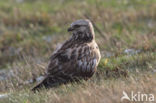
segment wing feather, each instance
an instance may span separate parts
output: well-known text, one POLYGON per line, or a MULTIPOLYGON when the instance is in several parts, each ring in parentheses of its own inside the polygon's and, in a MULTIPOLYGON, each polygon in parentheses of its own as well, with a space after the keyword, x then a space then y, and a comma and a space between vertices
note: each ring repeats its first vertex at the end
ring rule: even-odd
POLYGON ((77 47, 70 49, 72 48, 69 48, 62 50, 61 49, 56 53, 51 56, 51 60, 48 67, 47 72, 48 73, 51 75, 57 76, 58 74, 63 73, 67 75, 71 75, 81 77, 82 76, 91 76, 96 69, 97 62, 96 57, 95 58, 96 53, 90 46, 86 44, 87 45, 80 45, 77 47))

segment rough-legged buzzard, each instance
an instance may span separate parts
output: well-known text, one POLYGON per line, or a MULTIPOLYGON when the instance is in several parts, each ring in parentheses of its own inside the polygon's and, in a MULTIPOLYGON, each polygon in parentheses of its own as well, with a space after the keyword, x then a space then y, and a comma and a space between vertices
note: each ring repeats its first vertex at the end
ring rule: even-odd
POLYGON ((74 22, 73 22, 69 28, 68 31, 72 33, 72 36, 55 51, 50 58, 50 62, 47 69, 46 74, 43 80, 39 84, 35 86, 32 90, 35 91, 42 87, 48 88, 57 86, 61 84, 65 84, 69 82, 76 81, 78 81, 82 79, 86 80, 90 78, 94 74, 96 70, 101 57, 99 49, 97 44, 95 41, 95 37, 94 30, 92 24, 89 20, 78 20, 74 22))

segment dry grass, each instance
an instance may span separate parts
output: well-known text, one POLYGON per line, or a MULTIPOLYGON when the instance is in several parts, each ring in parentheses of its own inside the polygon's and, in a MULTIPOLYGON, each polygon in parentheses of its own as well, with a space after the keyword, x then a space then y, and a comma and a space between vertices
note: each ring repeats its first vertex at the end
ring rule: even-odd
MULTIPOLYGON (((139 73, 131 74, 131 76, 129 78, 111 79, 102 80, 94 79, 94 81, 83 82, 82 84, 72 84, 74 85, 69 84, 65 86, 64 85, 58 88, 54 88, 49 90, 42 90, 42 92, 38 93, 35 94, 26 89, 25 90, 17 91, 16 90, 12 91, 11 90, 12 95, 9 96, 9 100, 7 99, 3 99, 3 102, 6 103, 5 102, 28 103, 37 103, 41 102, 48 103, 54 102, 53 103, 95 103, 106 103, 104 102, 111 103, 121 103, 120 99, 123 95, 122 92, 125 91, 129 96, 132 91, 135 93, 139 93, 137 92, 143 93, 156 95, 156 91, 155 87, 156 83, 155 76, 153 73, 151 76, 151 72, 147 72, 144 74, 139 74, 142 72, 137 72, 139 73)), ((125 103, 129 103, 131 102, 125 101, 123 102, 125 103)))
POLYGON ((149 1, 131 0, 127 0, 123 1, 119 0, 88 0, 84 1, 46 0, 34 0, 36 1, 28 0, 24 0, 21 2, 9 0, 1 1, 0 2, 0 69, 6 70, 14 74, 5 80, 0 81, 0 93, 11 93, 7 99, 0 99, 0 102, 4 103, 8 102, 13 103, 39 103, 43 102, 48 103, 54 102, 79 103, 120 103, 120 99, 122 95, 122 91, 124 90, 129 93, 132 91, 146 93, 152 93, 156 96, 156 91, 154 87, 156 83, 155 79, 156 55, 156 32, 155 28, 156 24, 156 1, 154 0, 149 1), (48 62, 48 58, 58 43, 62 42, 69 37, 69 35, 66 30, 70 23, 77 19, 86 18, 86 14, 93 20, 95 24, 100 30, 101 34, 95 28, 96 40, 99 44, 102 56, 102 59, 99 65, 97 74, 89 81, 81 84, 70 84, 66 86, 62 86, 48 90, 43 90, 42 92, 35 94, 28 90, 35 84, 27 84, 26 81, 43 74, 48 62), (141 51, 139 53, 129 54, 124 53, 124 50, 130 48, 141 51), (100 35, 105 34, 105 38, 100 35))

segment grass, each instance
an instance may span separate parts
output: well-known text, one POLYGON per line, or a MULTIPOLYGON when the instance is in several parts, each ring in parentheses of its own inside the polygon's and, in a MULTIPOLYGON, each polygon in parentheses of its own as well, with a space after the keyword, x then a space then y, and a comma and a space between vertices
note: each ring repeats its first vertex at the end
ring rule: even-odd
POLYGON ((137 0, 127 0, 123 1, 119 0, 94 0, 78 1, 66 0, 68 1, 60 0, 24 0, 21 2, 9 0, 0 0, 0 69, 12 71, 14 75, 6 80, 0 81, 0 93, 10 93, 9 98, 0 99, 1 103, 11 102, 12 103, 38 103, 43 102, 47 103, 56 102, 87 103, 107 102, 108 103, 120 103, 120 99, 122 95, 123 90, 129 93, 132 91, 146 93, 152 93, 156 96, 156 91, 154 87, 156 83, 155 79, 156 55, 156 32, 155 28, 156 24, 155 19, 156 21, 156 0, 145 1, 137 0), (89 16, 100 30, 105 37, 101 36, 95 28, 96 40, 100 48, 102 56, 97 72, 91 80, 86 82, 82 80, 82 84, 70 84, 47 90, 43 90, 42 92, 34 94, 29 90, 36 84, 26 84, 25 81, 35 78, 44 73, 45 68, 47 67, 48 59, 54 49, 56 48, 57 44, 62 42, 71 35, 66 30, 72 21, 79 19, 86 18, 85 14, 89 16), (139 50, 141 52, 130 55, 123 52, 127 49, 139 50), (111 56, 107 56, 108 52, 111 56))

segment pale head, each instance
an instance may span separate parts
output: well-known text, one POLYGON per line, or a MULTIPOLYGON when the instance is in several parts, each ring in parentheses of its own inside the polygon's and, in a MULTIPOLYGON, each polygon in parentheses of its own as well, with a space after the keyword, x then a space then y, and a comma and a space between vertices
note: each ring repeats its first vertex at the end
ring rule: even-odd
POLYGON ((79 20, 78 20, 72 23, 68 29, 69 32, 72 32, 73 36, 77 39, 82 40, 80 39, 85 40, 83 39, 87 40, 91 40, 94 39, 94 30, 92 24, 90 20, 86 19, 83 20, 83 19, 79 20))

